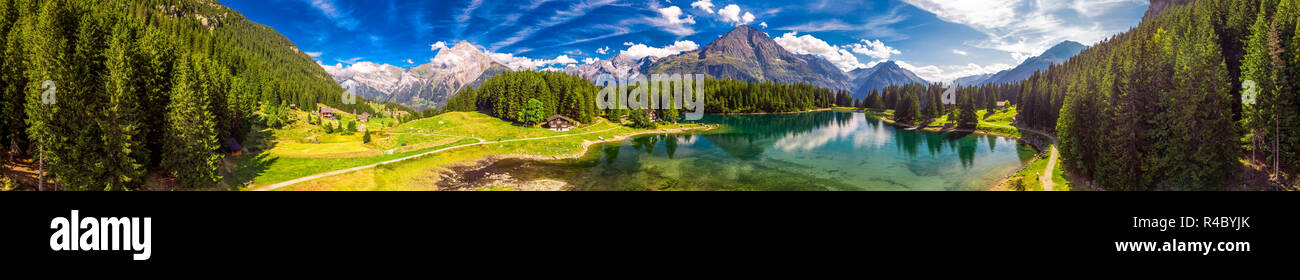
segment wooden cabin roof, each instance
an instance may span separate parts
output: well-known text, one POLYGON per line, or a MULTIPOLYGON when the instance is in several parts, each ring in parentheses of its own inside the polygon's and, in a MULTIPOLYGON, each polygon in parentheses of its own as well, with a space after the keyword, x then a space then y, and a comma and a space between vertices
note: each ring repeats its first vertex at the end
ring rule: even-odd
POLYGON ((566 121, 566 122, 575 123, 573 120, 558 114, 556 114, 546 119, 546 122, 549 122, 558 119, 562 119, 566 121))

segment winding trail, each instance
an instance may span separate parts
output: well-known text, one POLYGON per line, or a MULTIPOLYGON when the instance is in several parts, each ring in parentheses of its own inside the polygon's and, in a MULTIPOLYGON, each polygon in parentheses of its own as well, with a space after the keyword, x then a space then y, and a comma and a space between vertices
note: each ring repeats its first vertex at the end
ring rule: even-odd
POLYGON ((1042 174, 1040 175, 1039 180, 1041 183, 1044 191, 1053 191, 1054 183, 1052 180, 1052 176, 1057 160, 1058 162, 1059 153, 1057 149, 1058 141, 1055 137, 1044 132, 1038 130, 1022 127, 1016 127, 1016 128, 1042 135, 1051 139, 1052 143, 1050 147, 1050 152, 1049 161, 1042 174))
POLYGON ((331 171, 302 177, 277 183, 251 189, 253 191, 269 191, 316 179, 358 171, 377 167, 379 165, 391 164, 445 151, 460 148, 488 144, 521 141, 537 140, 564 137, 584 135, 604 132, 622 127, 623 126, 615 126, 603 130, 580 133, 529 138, 524 138, 496 141, 487 141, 481 138, 452 135, 425 133, 390 133, 393 134, 414 134, 459 137, 477 140, 479 142, 448 147, 418 154, 373 164, 331 171))
POLYGON ((1043 189, 1046 191, 1053 191, 1054 182, 1052 180, 1053 169, 1058 159, 1058 152, 1054 140, 1050 150, 1050 156, 1049 161, 1045 169, 1044 173, 1039 179, 1042 184, 1043 189))

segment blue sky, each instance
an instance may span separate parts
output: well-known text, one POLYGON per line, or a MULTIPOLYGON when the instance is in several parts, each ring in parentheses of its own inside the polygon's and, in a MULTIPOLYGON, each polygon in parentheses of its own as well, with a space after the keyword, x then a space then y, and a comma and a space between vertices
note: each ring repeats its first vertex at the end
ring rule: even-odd
POLYGON ((1147 6, 1146 0, 877 0, 866 1, 814 0, 737 1, 731 0, 514 0, 510 1, 464 0, 407 1, 387 0, 221 0, 253 21, 275 28, 323 64, 346 66, 363 61, 407 68, 430 62, 442 45, 451 46, 464 39, 487 50, 493 57, 518 69, 556 68, 606 58, 622 52, 635 56, 671 54, 704 46, 741 23, 763 30, 792 52, 823 56, 845 70, 871 66, 883 60, 894 60, 930 81, 946 81, 963 76, 1007 69, 1065 39, 1090 45, 1137 25, 1147 6))

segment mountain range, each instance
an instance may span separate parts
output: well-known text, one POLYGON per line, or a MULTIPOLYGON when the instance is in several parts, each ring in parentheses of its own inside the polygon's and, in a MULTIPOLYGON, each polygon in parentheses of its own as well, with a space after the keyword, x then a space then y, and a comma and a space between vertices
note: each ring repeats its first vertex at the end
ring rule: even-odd
POLYGON ((928 84, 928 82, 914 73, 899 66, 898 64, 891 60, 879 63, 872 67, 868 68, 861 68, 848 72, 852 78, 853 90, 850 95, 854 98, 863 98, 868 96, 872 90, 877 90, 882 89, 891 85, 902 85, 911 83, 928 84))
POLYGON ((593 82, 597 80, 600 75, 604 74, 608 74, 614 77, 627 77, 632 75, 646 72, 652 64, 661 58, 653 56, 647 56, 637 59, 623 53, 615 55, 607 60, 600 60, 587 64, 570 66, 565 68, 564 72, 578 75, 593 82))
POLYGON ((454 94, 467 86, 476 85, 495 75, 510 70, 505 65, 492 59, 477 47, 467 42, 463 41, 450 48, 441 50, 429 63, 406 69, 390 65, 382 65, 366 62, 357 63, 349 67, 322 65, 339 84, 361 97, 381 101, 391 101, 417 109, 440 107, 454 94))
POLYGON ((593 81, 601 74, 610 74, 616 76, 629 76, 637 74, 668 73, 700 73, 715 78, 750 81, 769 80, 784 83, 806 83, 837 90, 848 90, 857 98, 865 97, 872 89, 909 83, 929 83, 914 73, 901 67, 893 61, 882 62, 871 68, 861 68, 846 73, 824 58, 809 54, 796 54, 787 50, 766 34, 752 27, 741 25, 702 48, 662 58, 648 56, 639 60, 633 60, 620 54, 606 60, 599 60, 589 64, 566 67, 565 72, 576 74, 593 81))
POLYGON ((764 32, 747 25, 741 25, 700 49, 669 56, 655 62, 648 67, 646 73, 696 73, 705 74, 714 78, 748 81, 768 80, 783 83, 807 83, 838 90, 851 90, 850 80, 845 73, 823 58, 810 55, 797 55, 785 49, 764 32))
POLYGON ((1004 83, 1017 82, 1028 78, 1038 71, 1045 70, 1054 64, 1062 64, 1089 47, 1077 42, 1067 40, 1057 44, 1044 52, 1038 56, 1029 58, 1014 68, 991 74, 986 74, 976 75, 959 78, 954 80, 954 84, 965 85, 1001 84, 1004 83))
MULTIPOLYGON (((637 58, 622 52, 609 58, 580 65, 571 65, 561 70, 594 81, 602 74, 624 77, 639 74, 666 73, 701 73, 714 78, 748 81, 773 81, 783 83, 806 83, 836 90, 848 90, 854 98, 865 98, 871 91, 889 86, 913 83, 929 84, 923 78, 891 61, 880 62, 872 67, 844 72, 826 59, 815 55, 792 53, 781 46, 767 34, 753 27, 741 25, 701 48, 665 57, 647 56, 637 58)), ((322 65, 335 81, 362 97, 380 101, 391 101, 419 109, 440 107, 454 94, 465 87, 475 85, 497 74, 510 70, 504 63, 495 60, 478 46, 463 41, 450 48, 441 50, 429 63, 406 69, 395 66, 361 62, 349 67, 322 65)), ((958 78, 955 83, 966 85, 1019 81, 1051 65, 1064 62, 1088 47, 1076 42, 1065 41, 1011 69, 996 73, 958 78)))
MULTIPOLYGON (((702 48, 666 57, 646 56, 638 58, 622 53, 605 60, 599 60, 587 64, 567 66, 563 71, 594 81, 603 73, 618 77, 655 73, 702 73, 715 78, 751 81, 769 80, 784 83, 802 82, 838 90, 852 90, 856 84, 878 85, 893 82, 925 82, 914 74, 895 65, 888 72, 905 71, 879 77, 892 80, 874 81, 875 77, 851 77, 823 58, 812 55, 795 54, 785 49, 765 33, 749 26, 741 25, 702 48), (893 79, 901 75, 911 79, 893 79)), ((475 85, 497 74, 510 70, 504 63, 494 60, 479 47, 463 41, 451 48, 442 50, 429 63, 406 69, 395 66, 361 62, 348 67, 321 65, 336 81, 361 97, 381 101, 391 101, 417 109, 441 107, 453 94, 467 86, 475 85)))

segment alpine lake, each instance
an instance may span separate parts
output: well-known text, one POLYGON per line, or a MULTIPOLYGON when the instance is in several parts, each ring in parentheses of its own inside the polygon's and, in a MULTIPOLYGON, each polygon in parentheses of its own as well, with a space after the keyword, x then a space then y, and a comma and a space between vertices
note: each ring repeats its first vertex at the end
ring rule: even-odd
POLYGON ((1012 138, 960 132, 934 132, 901 128, 858 112, 820 111, 803 113, 740 115, 707 115, 696 123, 722 124, 720 129, 682 134, 640 135, 617 142, 596 143, 583 157, 560 160, 502 159, 472 172, 508 175, 519 181, 547 179, 565 182, 570 190, 861 190, 958 191, 987 189, 1028 162, 1036 153, 1032 147, 1012 138))

